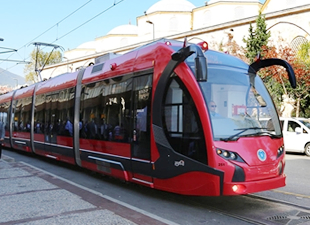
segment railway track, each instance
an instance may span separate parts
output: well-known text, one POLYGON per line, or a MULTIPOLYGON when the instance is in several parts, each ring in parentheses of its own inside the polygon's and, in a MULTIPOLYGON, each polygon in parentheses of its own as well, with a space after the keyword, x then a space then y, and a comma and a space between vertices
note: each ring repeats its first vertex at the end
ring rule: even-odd
MULTIPOLYGON (((122 188, 138 193, 141 199, 146 202, 148 198, 152 199, 151 203, 155 205, 154 200, 159 205, 165 204, 170 206, 166 208, 172 216, 167 218, 174 221, 177 224, 183 225, 192 224, 197 224, 197 221, 201 221, 200 224, 218 224, 212 220, 212 213, 214 218, 221 218, 213 215, 215 214, 233 218, 231 225, 239 224, 235 222, 240 220, 240 224, 289 225, 310 224, 310 207, 305 205, 300 205, 290 202, 272 198, 259 196, 258 194, 239 196, 209 197, 198 197, 184 196, 160 191, 132 184, 122 188), (177 215, 175 214, 182 212, 182 215, 177 215), (174 204, 176 207, 172 208, 174 204)), ((281 193, 288 195, 288 194, 298 196, 297 194, 291 193, 281 193)), ((147 206, 144 210, 148 211, 147 206)), ((119 184, 116 181, 116 186, 119 184)))
POLYGON ((271 225, 287 225, 310 224, 310 207, 300 205, 280 200, 263 197, 256 195, 246 195, 242 196, 222 197, 216 197, 192 198, 190 203, 197 206, 195 207, 202 207, 208 210, 243 221, 250 224, 271 225))

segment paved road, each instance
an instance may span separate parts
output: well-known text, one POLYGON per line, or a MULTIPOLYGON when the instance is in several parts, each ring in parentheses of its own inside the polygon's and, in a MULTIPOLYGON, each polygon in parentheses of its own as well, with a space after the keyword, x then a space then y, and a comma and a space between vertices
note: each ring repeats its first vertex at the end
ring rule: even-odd
MULTIPOLYGON (((6 207, 7 203, 2 203, 5 198, 7 202, 13 197, 37 193, 39 204, 40 194, 50 191, 51 194, 61 192, 68 193, 69 197, 63 198, 61 194, 59 199, 50 199, 46 196, 47 200, 43 201, 45 212, 44 216, 37 216, 36 210, 32 211, 32 204, 26 203, 9 208, 23 207, 19 214, 13 214, 13 221, 23 224, 46 224, 47 219, 57 223, 63 220, 67 224, 67 216, 75 218, 75 213, 80 212, 82 224, 95 216, 103 224, 198 224, 225 224, 236 225, 251 224, 250 222, 237 217, 234 215, 247 215, 252 214, 253 219, 263 221, 257 224, 269 224, 266 219, 274 218, 274 215, 283 216, 283 206, 258 200, 241 197, 189 197, 158 191, 132 184, 126 184, 116 180, 102 177, 79 168, 40 157, 35 157, 4 150, 4 154, 15 158, 16 162, 21 161, 25 163, 12 164, 8 165, 16 165, 18 169, 26 170, 30 175, 16 174, 11 180, 10 177, 0 178, 0 186, 12 186, 14 191, 14 181, 30 180, 26 183, 19 183, 21 191, 10 194, 0 194, 0 208, 6 207), (35 190, 25 193, 21 190, 36 183, 31 181, 35 176, 57 187, 40 190, 35 190), (75 209, 70 196, 75 197, 79 206, 90 204, 89 209, 75 209), (24 223, 18 216, 30 215, 35 216, 30 218, 24 223), (67 204, 59 205, 63 200, 68 200, 73 209, 69 208, 67 204), (56 205, 57 212, 54 208, 48 209, 49 204, 56 205), (7 185, 1 184, 4 180, 13 182, 7 185), (220 206, 223 211, 215 210, 220 206), (94 202, 91 196, 99 200, 94 202), (68 211, 60 211, 61 207, 68 211), (83 190, 83 196, 78 190, 83 190), (33 168, 30 164, 38 167, 33 168), (119 206, 122 210, 118 211, 119 206), (90 214, 95 212, 99 214, 90 214)), ((305 206, 310 205, 310 199, 304 187, 308 187, 310 179, 304 180, 298 185, 293 184, 302 177, 307 178, 308 174, 305 166, 309 165, 310 159, 302 155, 287 155, 286 173, 288 177, 286 187, 272 191, 263 192, 256 195, 294 203, 305 206)), ((302 212, 286 207, 285 212, 289 216, 294 215, 294 219, 299 218, 294 214, 302 212)), ((4 223, 0 221, 0 225, 14 223, 4 223)), ((303 213, 310 215, 307 210, 303 213)))
MULTIPOLYGON (((16 162, 24 162, 21 164, 29 167, 36 166, 32 169, 38 170, 41 173, 50 175, 53 179, 62 180, 62 181, 86 190, 91 193, 98 193, 98 196, 104 196, 105 200, 109 200, 134 211, 129 211, 124 215, 109 209, 113 214, 113 212, 122 219, 126 219, 137 224, 175 224, 188 225, 197 224, 224 225, 228 224, 233 225, 247 225, 248 223, 241 220, 223 214, 219 212, 215 212, 207 208, 204 201, 203 205, 191 200, 187 196, 177 195, 152 189, 130 183, 128 184, 112 178, 101 176, 75 166, 71 166, 67 164, 41 157, 33 157, 27 154, 3 150, 4 155, 14 158, 16 162), (133 220, 133 218, 138 218, 146 215, 147 219, 143 219, 143 222, 138 222, 141 220, 133 220), (136 216, 135 212, 139 213, 136 216)), ((0 194, 0 208, 2 203, 10 200, 9 196, 4 202, 2 197, 6 197, 0 194)), ((29 208, 26 203, 22 207, 24 208, 23 212, 27 212, 29 208)), ((53 212, 49 213, 47 209, 46 214, 53 217, 53 212)), ((19 179, 18 175, 12 179, 19 179)), ((110 223, 113 224, 122 224, 120 223, 110 223)), ((1 184, 2 180, 0 178, 0 186, 1 184)), ((63 201, 58 199, 54 201, 63 201)), ((0 217, 2 212, 0 211, 0 217)), ((0 219, 0 225, 2 224, 0 219)), ((64 189, 64 187, 59 188, 64 189)))
POLYGON ((285 187, 269 191, 258 193, 259 196, 267 197, 270 198, 284 201, 292 203, 310 208, 310 188, 309 190, 310 184, 310 158, 303 154, 288 153, 286 156, 286 166, 284 171, 287 177, 286 181, 286 185, 285 187))
POLYGON ((34 224, 62 224, 66 225, 71 224, 108 224, 130 225, 139 224, 152 224, 156 225, 169 224, 176 224, 158 217, 149 213, 143 214, 142 210, 136 209, 133 207, 129 207, 113 199, 59 177, 42 170, 21 162, 14 162, 14 159, 4 155, 0 162, 0 225, 21 224, 27 225, 34 224))

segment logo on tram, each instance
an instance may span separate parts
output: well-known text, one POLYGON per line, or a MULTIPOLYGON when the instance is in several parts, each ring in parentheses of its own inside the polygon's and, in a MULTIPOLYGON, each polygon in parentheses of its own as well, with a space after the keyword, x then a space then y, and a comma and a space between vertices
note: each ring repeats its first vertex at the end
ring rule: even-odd
POLYGON ((185 162, 182 160, 178 161, 175 161, 174 165, 177 167, 180 166, 185 166, 185 162))
POLYGON ((257 152, 257 155, 260 161, 265 161, 267 157, 266 153, 263 149, 259 149, 257 152))

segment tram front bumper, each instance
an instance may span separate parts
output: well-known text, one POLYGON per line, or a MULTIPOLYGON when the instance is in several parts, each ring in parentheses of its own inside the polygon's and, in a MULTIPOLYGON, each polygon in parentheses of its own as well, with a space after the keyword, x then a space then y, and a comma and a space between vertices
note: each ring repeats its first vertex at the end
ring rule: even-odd
POLYGON ((279 176, 274 178, 247 182, 233 182, 229 183, 225 182, 224 185, 223 191, 223 195, 237 195, 248 194, 258 192, 265 191, 278 188, 285 186, 285 184, 286 176, 283 174, 279 176))

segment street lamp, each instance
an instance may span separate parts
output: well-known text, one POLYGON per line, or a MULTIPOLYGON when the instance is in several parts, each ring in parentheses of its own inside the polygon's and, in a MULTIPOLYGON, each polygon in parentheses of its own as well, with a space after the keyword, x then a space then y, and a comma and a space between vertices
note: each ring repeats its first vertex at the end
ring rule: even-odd
POLYGON ((149 20, 145 21, 153 26, 153 40, 155 40, 155 26, 153 22, 149 20))

